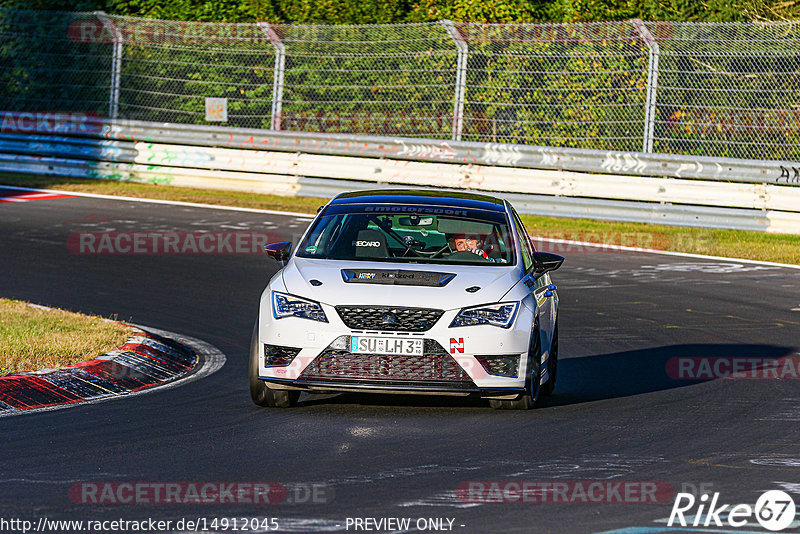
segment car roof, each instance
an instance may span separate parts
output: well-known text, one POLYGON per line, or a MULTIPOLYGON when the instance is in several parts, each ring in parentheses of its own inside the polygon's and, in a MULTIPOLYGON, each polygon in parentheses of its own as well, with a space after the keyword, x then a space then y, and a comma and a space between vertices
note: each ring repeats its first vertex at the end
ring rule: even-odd
POLYGON ((348 204, 418 204, 478 209, 501 212, 506 210, 504 202, 500 199, 487 195, 456 191, 449 191, 398 189, 384 189, 382 190, 374 190, 356 191, 340 194, 331 201, 331 205, 348 204))

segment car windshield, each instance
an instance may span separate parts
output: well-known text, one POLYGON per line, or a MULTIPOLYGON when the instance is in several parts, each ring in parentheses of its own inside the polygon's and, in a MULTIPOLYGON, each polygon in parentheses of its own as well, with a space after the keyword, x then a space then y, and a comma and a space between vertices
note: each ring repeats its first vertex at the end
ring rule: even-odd
POLYGON ((342 260, 448 264, 476 264, 506 266, 515 264, 514 242, 505 212, 417 204, 394 205, 337 204, 328 207, 322 216, 318 218, 297 250, 297 257, 342 260))

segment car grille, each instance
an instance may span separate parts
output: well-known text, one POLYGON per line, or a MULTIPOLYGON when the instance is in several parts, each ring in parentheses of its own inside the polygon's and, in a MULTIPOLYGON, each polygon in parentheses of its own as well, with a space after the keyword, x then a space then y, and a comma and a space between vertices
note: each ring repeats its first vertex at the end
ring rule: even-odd
POLYGON ((488 373, 493 375, 517 378, 518 374, 520 355, 491 356, 483 356, 477 355, 475 357, 488 373))
POLYGON ((264 344, 264 366, 282 366, 289 365, 301 350, 300 348, 264 344))
POLYGON ((336 309, 342 320, 348 328, 359 330, 401 331, 416 332, 423 332, 429 330, 441 317, 444 311, 435 309, 381 306, 337 306, 336 309))
POLYGON ((470 381, 469 377, 460 365, 434 340, 424 340, 424 354, 420 356, 352 353, 346 350, 328 348, 312 361, 300 375, 300 379, 318 379, 329 380, 334 379, 368 380, 437 381, 470 381))

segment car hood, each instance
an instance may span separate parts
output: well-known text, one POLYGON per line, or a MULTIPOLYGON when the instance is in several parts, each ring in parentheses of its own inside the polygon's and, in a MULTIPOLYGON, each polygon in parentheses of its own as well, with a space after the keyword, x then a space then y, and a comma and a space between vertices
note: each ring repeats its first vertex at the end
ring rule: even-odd
POLYGON ((513 266, 449 265, 430 265, 359 261, 353 262, 297 258, 293 258, 283 270, 283 281, 289 293, 308 298, 330 305, 388 305, 410 307, 433 307, 446 310, 499 301, 514 285, 519 279, 518 269, 513 266), (476 292, 466 292, 471 287, 480 287, 476 292))

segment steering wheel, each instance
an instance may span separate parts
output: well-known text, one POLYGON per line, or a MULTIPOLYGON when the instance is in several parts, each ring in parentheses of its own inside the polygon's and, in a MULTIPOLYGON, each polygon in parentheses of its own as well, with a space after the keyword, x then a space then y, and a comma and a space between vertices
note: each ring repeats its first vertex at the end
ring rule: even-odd
POLYGON ((490 262, 492 261, 472 252, 468 251, 457 251, 447 256, 447 259, 451 259, 465 261, 473 261, 490 262))
POLYGON ((443 247, 435 251, 430 253, 425 254, 429 254, 431 258, 435 258, 438 257, 447 251, 450 251, 451 249, 449 244, 445 244, 443 247))

